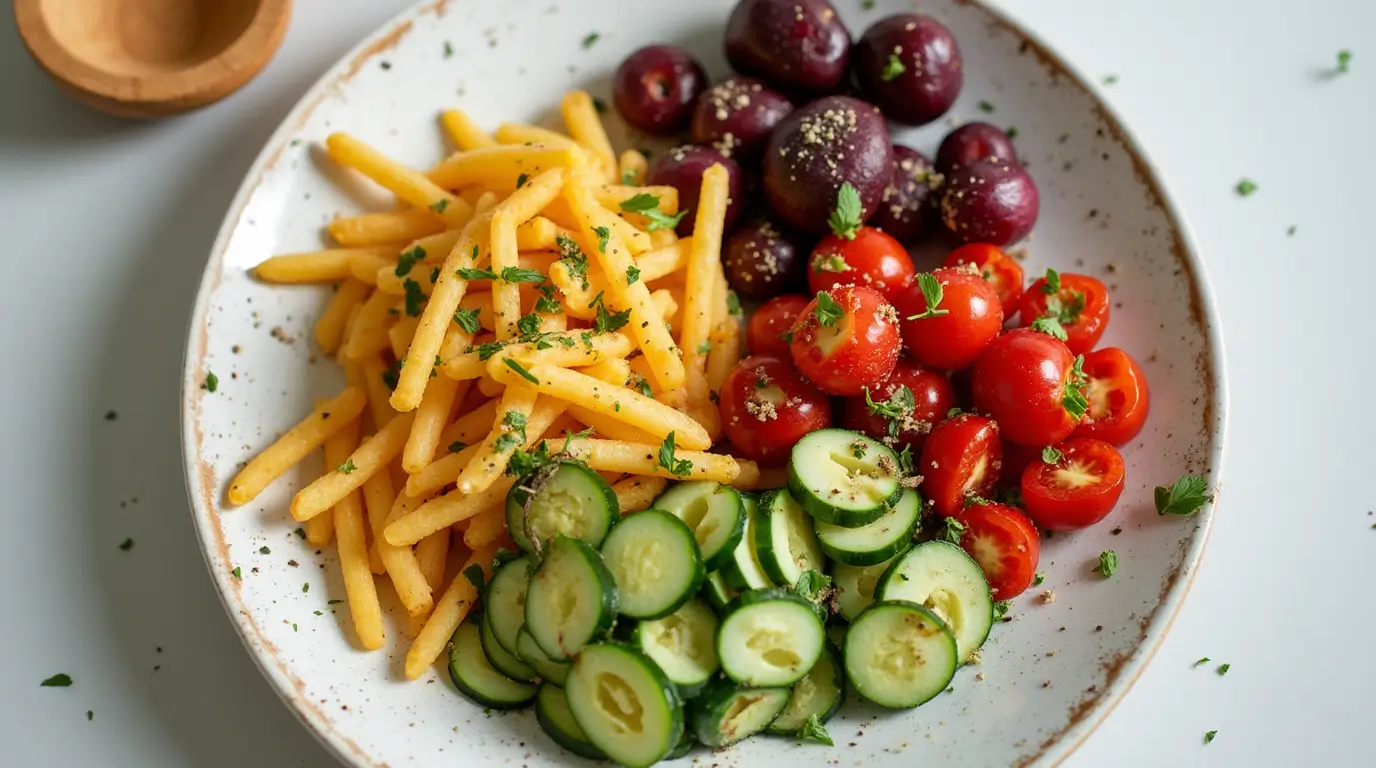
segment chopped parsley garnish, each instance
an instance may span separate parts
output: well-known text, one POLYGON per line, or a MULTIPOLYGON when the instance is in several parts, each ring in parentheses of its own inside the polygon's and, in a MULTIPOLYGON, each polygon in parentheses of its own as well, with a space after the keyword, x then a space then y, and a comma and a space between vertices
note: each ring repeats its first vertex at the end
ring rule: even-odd
POLYGON ((628 168, 622 173, 621 180, 622 184, 626 186, 630 186, 634 184, 636 180, 636 172, 628 168))
POLYGON ((310 587, 310 583, 303 583, 301 591, 303 594, 309 592, 310 587))
POLYGON ((1041 458, 1044 464, 1056 465, 1062 460, 1063 456, 1062 452, 1053 446, 1046 446, 1041 453, 1041 458))
POLYGON ((1003 600, 1005 601, 998 601, 993 604, 993 619, 998 620, 1003 619, 1007 614, 1011 607, 1011 601, 1003 600))
POLYGON ((1202 657, 1194 663, 1194 666, 1197 667, 1207 663, 1211 660, 1209 657, 1202 657))
POLYGON ((509 411, 504 415, 501 425, 504 431, 493 444, 493 451, 504 452, 524 443, 526 439, 525 428, 528 420, 525 415, 516 411, 509 411))
POLYGON ((900 429, 900 422, 907 416, 913 413, 916 404, 914 395, 909 387, 901 384, 897 389, 893 390, 888 400, 877 403, 873 401, 867 387, 864 392, 866 406, 871 414, 877 415, 888 420, 887 430, 889 437, 896 437, 900 429))
POLYGON ((1063 342, 1067 340, 1068 336, 1064 328, 1056 318, 1051 316, 1043 316, 1035 319, 1030 326, 1032 330, 1044 333, 1063 342))
POLYGON ((470 334, 477 334, 481 328, 479 319, 480 313, 478 308, 464 309, 461 308, 456 310, 453 317, 454 321, 461 329, 470 334))
POLYGON ((498 275, 490 270, 473 268, 461 268, 456 271, 456 275, 465 280, 494 280, 498 278, 498 275))
POLYGON ((581 40, 581 47, 585 49, 591 48, 600 38, 600 33, 596 32, 590 32, 581 40))
POLYGON ((834 253, 827 255, 820 255, 813 261, 813 272, 822 272, 843 273, 852 269, 843 256, 834 253))
POLYGON ((68 687, 72 685, 73 681, 69 675, 64 673, 58 673, 44 680, 40 684, 41 687, 68 687))
POLYGON ((1244 178, 1238 181, 1235 187, 1235 193, 1241 197, 1249 197, 1257 191, 1258 186, 1254 181, 1244 178))
POLYGON ((598 114, 606 114, 608 107, 605 101, 597 97, 592 98, 593 107, 598 114))
POLYGON ((743 314, 743 310, 737 295, 733 290, 728 290, 726 297, 726 301, 729 314, 736 316, 743 314))
POLYGON ((613 313, 607 310, 603 301, 603 293, 599 292, 594 298, 590 307, 595 307, 597 311, 594 322, 594 330, 599 333, 612 332, 619 330, 628 324, 630 320, 631 311, 628 309, 613 313))
POLYGON ((443 52, 444 58, 448 59, 452 57, 454 53, 454 49, 451 42, 445 41, 443 45, 443 52))
POLYGON ((978 104, 979 109, 983 112, 988 113, 993 113, 995 110, 995 106, 993 103, 986 100, 981 100, 978 104))
POLYGON ((403 277, 410 273, 415 264, 423 261, 426 256, 426 252, 421 246, 416 246, 399 254, 398 263, 394 271, 395 275, 399 277, 403 277))
POLYGON ((476 348, 480 361, 486 361, 506 346, 506 342, 496 341, 481 344, 476 348))
POLYGON ((516 182, 516 188, 518 189, 524 186, 530 177, 526 173, 522 173, 517 176, 516 182))
POLYGON ((700 354, 705 355, 711 352, 711 346, 710 342, 704 342, 698 346, 697 351, 700 354))
POLYGON ((631 386, 641 394, 646 397, 653 397, 653 391, 647 379, 634 373, 632 376, 631 386))
POLYGON ((936 276, 930 273, 920 273, 915 277, 926 304, 926 310, 919 314, 910 316, 906 319, 911 320, 923 319, 942 316, 949 314, 949 310, 938 308, 943 298, 944 293, 943 288, 936 276))
POLYGON ((962 415, 963 411, 960 407, 953 407, 947 411, 945 418, 950 419, 962 415))
POLYGON ((540 442, 535 451, 518 451, 513 454, 507 468, 507 474, 518 477, 523 477, 531 474, 550 463, 551 459, 548 448, 544 442, 540 442))
POLYGON ((939 537, 954 544, 959 545, 963 534, 966 530, 966 526, 954 517, 946 517, 944 520, 944 529, 939 537))
POLYGON ((1105 85, 1112 85, 1117 83, 1119 79, 1119 76, 1115 74, 1110 74, 1102 77, 1102 83, 1105 85))
POLYGON ((795 735, 801 741, 810 741, 834 747, 834 741, 820 720, 819 715, 813 713, 808 718, 795 735))
POLYGON ((588 290, 590 286, 587 276, 588 260, 577 243, 564 235, 558 235, 556 239, 556 245, 560 253, 560 259, 566 266, 572 276, 581 280, 581 286, 583 290, 588 290))
POLYGON ((911 477, 916 475, 916 469, 914 457, 913 458, 911 444, 905 444, 903 448, 898 454, 900 471, 904 476, 911 477))
POLYGON ((334 605, 342 603, 344 601, 341 599, 331 599, 327 601, 327 605, 334 605))
POLYGON ((540 381, 527 369, 515 360, 509 357, 505 357, 502 361, 508 368, 516 372, 523 378, 533 384, 539 385, 540 381))
POLYGON ((449 204, 448 199, 444 199, 442 198, 429 206, 429 209, 437 213, 443 213, 447 208, 449 204))
POLYGON ((404 364, 404 358, 394 362, 388 369, 381 374, 381 378, 384 383, 390 390, 394 391, 398 385, 400 372, 404 364))
POLYGON ((831 295, 825 291, 819 291, 816 296, 816 307, 813 313, 820 325, 829 327, 835 325, 845 313, 843 307, 833 299, 831 295))
POLYGON ((357 466, 351 458, 338 466, 337 471, 343 474, 351 474, 357 470, 357 466))
POLYGON ((1044 573, 1040 572, 1036 572, 1033 579, 1031 586, 1040 586, 1044 582, 1045 578, 1044 573))
POLYGON ((210 393, 216 393, 218 386, 218 377, 213 372, 207 371, 204 381, 204 388, 210 393))
POLYGON ((1216 671, 1221 677, 1227 674, 1229 670, 1231 665, 1228 663, 1224 663, 1219 666, 1216 671))
POLYGON ((242 579, 241 567, 236 566, 230 573, 237 579, 242 579))
POLYGON ((1009 126, 1005 131, 1007 138, 1011 140, 1015 139, 1019 134, 1019 129, 1015 126, 1009 126))
POLYGON ((844 182, 841 186, 837 194, 836 206, 829 219, 829 225, 833 232, 840 237, 853 240, 862 223, 863 207, 858 191, 848 182, 844 182))
POLYGON ((1075 359, 1071 372, 1067 379, 1062 400, 1062 406, 1074 419, 1078 420, 1083 417, 1088 408, 1088 401, 1084 393, 1087 382, 1087 377, 1083 371, 1084 355, 1079 355, 1075 359))
POLYGON ((533 308, 535 312, 548 315, 553 314, 558 314, 562 312, 562 308, 558 300, 554 298, 554 287, 543 283, 535 288, 541 295, 536 301, 533 308))
POLYGON ((132 549, 134 542, 132 538, 127 538, 119 544, 119 549, 122 551, 128 551, 132 549))
POLYGON ((675 432, 671 431, 660 446, 658 457, 658 465, 674 476, 685 477, 690 475, 693 465, 690 460, 676 459, 675 432))
POLYGON ((1351 60, 1353 56, 1352 51, 1344 49, 1339 51, 1336 56, 1337 65, 1336 70, 1336 74, 1345 74, 1349 72, 1351 60))
POLYGON ((632 285, 639 281, 641 272, 641 270, 637 267, 633 265, 626 268, 626 280, 628 285, 632 285))
POLYGON ((1044 276, 1044 284, 1041 289, 1043 293, 1049 296, 1059 293, 1061 289, 1061 279, 1059 274, 1055 269, 1048 268, 1044 276))
POLYGON ((259 548, 259 553, 265 555, 271 554, 271 549, 266 545, 259 548))
POLYGON ((464 569, 462 573, 465 577, 480 594, 486 587, 486 579, 485 574, 481 566, 477 564, 473 564, 464 569))
POLYGON ((468 447, 468 444, 462 441, 454 441, 446 449, 451 453, 457 453, 468 447))
POLYGON ((1209 500, 1206 481, 1203 477, 1186 475, 1169 487, 1156 486, 1154 490, 1154 502, 1159 515, 1167 515, 1188 516, 1193 514, 1209 500))
POLYGON ((598 241, 598 249, 600 253, 605 253, 609 242, 610 234, 610 229, 606 227, 593 227, 593 231, 597 237, 598 241))
POLYGON ((677 226, 686 215, 687 211, 681 211, 672 216, 662 213, 658 208, 660 201, 660 197, 644 193, 640 193, 620 203, 619 207, 623 212, 640 214, 646 217, 648 224, 646 230, 651 232, 661 229, 671 229, 677 226))
POLYGON ((540 316, 533 312, 521 317, 517 322, 517 331, 524 337, 528 337, 533 336, 539 332, 541 320, 540 316))
POLYGON ((419 317, 426 297, 418 282, 407 278, 403 283, 405 294, 404 298, 406 315, 410 317, 419 317))
POLYGON ((1105 579, 1110 578, 1116 573, 1119 565, 1119 558, 1114 550, 1104 550, 1099 556, 1099 563, 1092 571, 1099 574, 1105 579))
POLYGON ((906 69, 899 57, 895 54, 890 54, 883 69, 881 71, 880 76, 882 81, 889 82, 895 79, 904 73, 906 69))
POLYGON ((815 603, 825 596, 824 591, 832 585, 832 578, 820 572, 813 568, 809 568, 800 575, 794 587, 795 593, 807 600, 815 603))
POLYGON ((861 0, 861 6, 862 10, 873 10, 876 6, 877 0, 861 0))
POLYGON ((1212 730, 1205 733, 1204 738, 1205 744, 1211 743, 1215 738, 1218 732, 1217 730, 1212 730))
POLYGON ((543 283, 545 278, 543 274, 537 270, 514 267, 505 267, 501 274, 501 279, 506 282, 511 283, 543 283))

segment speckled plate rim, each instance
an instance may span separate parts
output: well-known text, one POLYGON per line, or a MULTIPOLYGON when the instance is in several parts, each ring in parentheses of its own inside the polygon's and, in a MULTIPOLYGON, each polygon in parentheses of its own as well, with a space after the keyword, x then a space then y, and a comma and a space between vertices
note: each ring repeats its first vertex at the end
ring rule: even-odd
MULTIPOLYGON (((315 82, 284 119, 255 160, 234 199, 214 243, 191 314, 184 358, 180 402, 185 483, 202 552, 219 596, 246 650, 292 713, 341 762, 361 768, 379 768, 366 753, 302 693, 303 683, 291 673, 244 604, 238 583, 225 568, 216 567, 215 557, 228 562, 227 548, 218 517, 218 487, 209 464, 203 459, 198 388, 204 377, 208 308, 222 277, 226 250, 247 204, 266 173, 273 169, 291 137, 335 88, 351 79, 371 58, 401 44, 417 20, 429 14, 443 17, 451 0, 424 0, 393 17, 352 49, 315 82)), ((1220 493, 1228 407, 1224 345, 1215 295, 1189 223, 1169 192, 1162 173, 1096 85, 1018 18, 981 0, 955 0, 982 10, 992 22, 1024 40, 1040 65, 1069 80, 1094 100, 1098 114, 1134 162, 1134 171, 1172 227, 1175 257, 1191 283, 1190 315, 1208 343, 1198 362, 1207 400, 1205 433, 1210 441, 1206 478, 1214 496, 1198 514, 1198 525, 1180 565, 1143 628, 1142 640, 1134 652, 1114 661, 1105 688, 1070 710, 1065 726, 1050 735, 1017 765, 1058 766, 1107 718, 1152 660, 1181 608, 1200 565, 1220 493)))

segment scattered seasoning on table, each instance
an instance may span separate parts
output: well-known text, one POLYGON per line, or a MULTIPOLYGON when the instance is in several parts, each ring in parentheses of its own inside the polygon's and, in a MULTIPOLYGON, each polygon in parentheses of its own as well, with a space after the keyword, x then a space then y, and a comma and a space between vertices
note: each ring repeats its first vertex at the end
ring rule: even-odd
POLYGON ((443 47, 443 52, 444 58, 448 59, 452 57, 454 53, 454 49, 450 41, 445 40, 443 47))
POLYGON ((73 681, 69 675, 64 673, 58 673, 42 681, 40 687, 68 687, 72 685, 73 681))
POLYGON ((303 583, 302 590, 301 588, 302 593, 307 593, 309 592, 310 584, 308 583, 303 583))
POLYGON ((1205 744, 1211 743, 1215 738, 1218 731, 1216 730, 1205 732, 1204 739, 1205 744))
POLYGON ((1242 197, 1249 197, 1257 191, 1258 186, 1254 181, 1244 178, 1238 181, 1235 187, 1236 194, 1242 197))
POLYGON ((600 33, 594 31, 586 35, 581 42, 581 47, 585 49, 589 49, 599 41, 600 37, 600 33))
POLYGON ((87 716, 88 722, 93 720, 94 714, 92 710, 88 710, 86 714, 87 716))
POLYGON ((993 113, 995 110, 995 106, 993 103, 986 100, 981 100, 978 104, 979 109, 983 112, 988 113, 993 113))
POLYGON ((1290 225, 1287 229, 1286 233, 1287 237, 1293 237, 1297 230, 1297 225, 1290 225))
POLYGON ((118 417, 117 412, 113 410, 109 410, 105 413, 104 417, 106 421, 115 421, 118 417))
POLYGON ((236 566, 231 572, 233 576, 237 579, 242 579, 242 573, 240 567, 236 566))
POLYGON ((134 546, 134 542, 131 538, 127 538, 119 544, 119 549, 122 551, 129 551, 134 546))
POLYGON ((1118 81, 1120 77, 1116 74, 1110 74, 1103 77, 1102 80, 1103 85, 1108 86, 1115 85, 1118 81))
POLYGON ((203 388, 212 393, 216 393, 218 386, 218 377, 212 372, 208 371, 205 377, 203 388))
POLYGON ((1195 662, 1193 666, 1198 667, 1209 662, 1211 658, 1207 657, 1202 657, 1195 662))
POLYGON ((259 550, 259 554, 267 555, 271 554, 270 548, 266 546, 262 546, 259 550))
POLYGON ((1227 674, 1230 668, 1230 663, 1225 663, 1220 665, 1217 669, 1217 674, 1223 676, 1227 674))
POLYGON ((1339 50, 1336 57, 1337 61, 1336 74, 1344 74, 1348 73, 1352 56, 1351 50, 1339 50))
POLYGON ((380 62, 380 68, 385 71, 391 70, 392 65, 388 60, 384 60, 380 62))

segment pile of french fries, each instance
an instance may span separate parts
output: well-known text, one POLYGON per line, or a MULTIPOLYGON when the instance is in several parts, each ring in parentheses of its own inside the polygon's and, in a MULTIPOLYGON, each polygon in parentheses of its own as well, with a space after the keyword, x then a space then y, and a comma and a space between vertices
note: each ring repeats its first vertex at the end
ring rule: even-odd
POLYGON ((490 575, 496 550, 513 547, 505 526, 504 499, 516 480, 508 466, 518 452, 570 455, 611 481, 623 513, 645 509, 672 479, 710 479, 749 489, 762 483, 757 465, 709 450, 722 434, 715 393, 742 353, 740 309, 729 292, 719 258, 729 179, 720 165, 705 172, 693 237, 678 239, 671 224, 679 206, 674 187, 642 187, 647 158, 633 149, 616 156, 588 93, 573 90, 560 104, 568 135, 530 125, 504 124, 489 136, 461 111, 446 111, 440 120, 458 150, 425 173, 403 166, 345 133, 327 140, 328 156, 397 195, 398 210, 336 219, 327 229, 339 248, 271 257, 253 270, 268 283, 335 283, 336 291, 314 328, 317 345, 345 368, 348 385, 251 460, 229 485, 228 503, 242 506, 315 449, 323 448, 326 472, 294 495, 289 511, 316 547, 336 541, 353 625, 362 648, 379 649, 385 642, 377 579, 387 576, 411 620, 405 674, 414 680, 432 665, 479 596, 471 567, 490 575), (659 216, 644 207, 654 196, 659 216))

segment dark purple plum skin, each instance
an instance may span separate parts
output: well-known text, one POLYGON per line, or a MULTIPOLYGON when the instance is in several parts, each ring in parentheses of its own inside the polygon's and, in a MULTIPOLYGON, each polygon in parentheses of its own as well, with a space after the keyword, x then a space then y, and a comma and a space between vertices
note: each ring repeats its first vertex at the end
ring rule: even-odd
POLYGON ((836 204, 837 194, 843 183, 849 182, 859 194, 862 206, 862 222, 876 211, 892 174, 893 152, 886 123, 875 106, 851 97, 832 96, 819 99, 795 111, 778 126, 768 142, 763 163, 763 181, 766 200, 778 219, 784 224, 807 234, 822 235, 829 231, 828 219, 836 204))
POLYGON ((936 156, 935 167, 943 174, 951 173, 952 169, 969 165, 979 160, 994 158, 1017 161, 1016 151, 1011 140, 1003 130, 988 123, 980 122, 971 122, 954 129, 942 140, 936 156))
POLYGON ((785 293, 801 290, 804 285, 804 270, 810 250, 807 239, 787 230, 767 217, 753 217, 730 233, 723 247, 723 265, 728 282, 733 290, 742 297, 754 300, 763 301, 785 293))
POLYGON ((963 83, 963 61, 957 43, 949 30, 933 18, 913 13, 891 15, 868 28, 856 44, 853 57, 854 71, 862 92, 892 120, 909 125, 923 125, 936 120, 948 111, 957 98, 963 83), (902 71, 885 79, 891 56, 895 56, 902 66, 902 71))
POLYGON ((706 87, 707 78, 701 65, 685 50, 677 46, 660 44, 642 47, 623 60, 613 77, 613 97, 618 111, 626 122, 649 133, 661 135, 676 132, 687 123, 696 100, 706 87))
POLYGON ((701 192, 702 176, 713 164, 720 163, 727 169, 729 176, 729 202, 725 218, 725 229, 729 230, 740 211, 744 198, 742 191, 743 180, 741 168, 736 162, 710 147, 696 146, 685 146, 672 149, 658 156, 649 166, 646 181, 647 185, 664 185, 676 187, 679 197, 679 211, 688 211, 675 230, 681 236, 691 235, 695 222, 696 211, 701 192))
POLYGON ((825 0, 740 0, 729 17, 725 33, 725 54, 732 67, 739 73, 760 78, 784 91, 818 95, 835 91, 845 77, 850 57, 851 37, 832 5, 825 0))
POLYGON ((751 162, 759 157, 769 136, 780 121, 793 111, 793 106, 786 96, 755 78, 731 77, 704 91, 698 99, 690 120, 690 137, 693 143, 710 145, 723 154, 741 162, 751 162))
POLYGON ((955 170, 946 178, 940 197, 939 211, 942 222, 949 231, 964 242, 984 242, 1005 248, 1023 239, 1033 228, 1039 212, 1039 194, 1033 179, 1013 160, 981 160, 955 170))
POLYGON ((882 195, 880 206, 868 223, 882 230, 906 246, 914 244, 931 229, 935 222, 934 208, 932 204, 943 182, 942 174, 936 172, 926 156, 912 148, 896 145, 893 149, 894 157, 892 176, 882 195))

